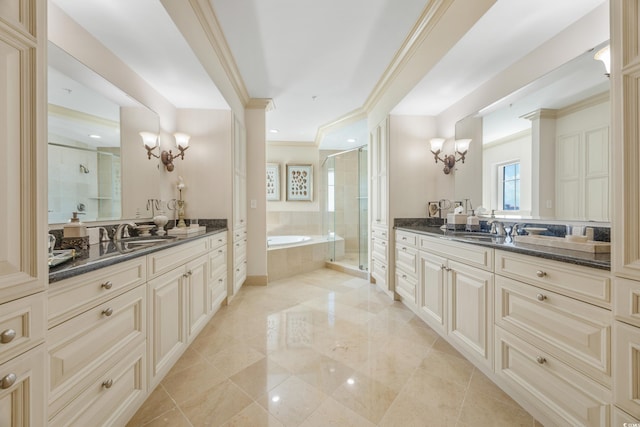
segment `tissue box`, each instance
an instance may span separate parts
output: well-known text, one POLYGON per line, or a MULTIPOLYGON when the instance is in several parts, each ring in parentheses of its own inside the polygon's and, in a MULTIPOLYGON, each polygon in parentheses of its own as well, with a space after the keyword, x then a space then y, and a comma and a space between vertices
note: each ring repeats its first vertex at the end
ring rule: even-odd
POLYGON ((466 214, 447 213, 447 229, 450 230, 460 231, 464 231, 466 226, 466 222, 469 215, 466 214))

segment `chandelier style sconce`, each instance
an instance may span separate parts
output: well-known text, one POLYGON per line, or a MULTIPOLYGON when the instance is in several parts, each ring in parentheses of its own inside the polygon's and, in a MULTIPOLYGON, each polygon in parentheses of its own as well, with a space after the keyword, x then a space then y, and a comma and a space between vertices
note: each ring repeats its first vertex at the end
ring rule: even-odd
POLYGON ((456 163, 461 160, 463 164, 471 141, 471 139, 461 139, 455 141, 455 154, 445 154, 443 158, 440 155, 445 139, 443 138, 433 138, 430 140, 431 152, 434 154, 435 162, 441 161, 444 165, 443 172, 449 175, 456 163), (459 157, 455 158, 457 154, 459 157))
POLYGON ((605 67, 606 72, 605 75, 610 78, 610 66, 611 68, 610 61, 610 45, 607 45, 601 49, 594 55, 594 59, 602 61, 605 67))
POLYGON ((184 158, 184 153, 189 147, 190 135, 182 133, 175 133, 174 137, 176 141, 176 146, 179 151, 177 154, 173 154, 171 150, 168 151, 164 150, 158 155, 152 151, 159 147, 159 140, 158 135, 151 132, 140 132, 140 135, 143 141, 144 146, 147 150, 148 160, 152 157, 159 158, 169 173, 174 170, 173 160, 179 158, 183 160, 184 158))

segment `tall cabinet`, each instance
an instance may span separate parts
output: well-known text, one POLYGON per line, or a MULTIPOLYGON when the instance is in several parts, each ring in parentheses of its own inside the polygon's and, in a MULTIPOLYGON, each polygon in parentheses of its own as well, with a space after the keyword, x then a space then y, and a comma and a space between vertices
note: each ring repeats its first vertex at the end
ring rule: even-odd
POLYGON ((370 131, 370 175, 371 179, 370 188, 370 198, 371 202, 370 211, 371 228, 370 257, 369 263, 371 276, 379 288, 393 297, 393 289, 389 274, 389 238, 390 234, 388 198, 388 156, 389 122, 388 117, 370 131))
POLYGON ((613 258, 614 288, 614 335, 613 339, 614 393, 614 420, 639 422, 640 418, 640 229, 640 118, 640 33, 638 29, 640 18, 640 6, 637 0, 611 0, 611 54, 613 168, 613 212, 614 250, 613 258))
POLYGON ((228 282, 228 296, 229 300, 235 296, 245 281, 247 276, 247 192, 246 149, 247 145, 245 128, 235 115, 233 121, 233 162, 234 166, 233 185, 233 213, 232 236, 231 242, 232 246, 230 276, 228 282))
POLYGON ((0 93, 0 221, 1 225, 0 238, 0 425, 14 426, 45 425, 45 359, 44 342, 46 326, 45 311, 45 291, 47 284, 47 274, 45 241, 46 233, 46 157, 46 2, 42 0, 12 0, 0 2, 0 93))

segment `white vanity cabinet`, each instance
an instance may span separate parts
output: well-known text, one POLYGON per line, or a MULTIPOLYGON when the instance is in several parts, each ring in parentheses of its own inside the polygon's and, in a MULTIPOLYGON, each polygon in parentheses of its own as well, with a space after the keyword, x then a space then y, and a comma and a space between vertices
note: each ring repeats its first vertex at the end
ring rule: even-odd
POLYGON ((233 235, 233 270, 231 287, 228 292, 230 296, 234 296, 237 294, 247 278, 247 230, 245 225, 234 230, 233 235))
POLYGON ((389 279, 389 244, 388 231, 386 226, 374 225, 371 230, 371 246, 370 273, 376 284, 379 288, 389 295, 393 297, 393 291, 390 287, 391 283, 389 279))
POLYGON ((418 295, 420 316, 437 331, 446 336, 451 343, 468 358, 490 370, 493 363, 493 292, 494 280, 492 269, 493 250, 478 246, 469 245, 435 237, 419 236, 420 260, 420 278, 418 295))
POLYGON ((209 294, 208 298, 209 312, 212 316, 216 312, 227 298, 227 238, 226 233, 220 233, 209 238, 209 270, 208 282, 209 294))
POLYGON ((609 426, 611 421, 612 383, 612 350, 611 277, 607 271, 508 252, 496 250, 496 353, 495 374, 507 387, 543 414, 547 421, 560 425, 609 426))
POLYGON ((418 264, 419 260, 417 246, 417 238, 414 234, 396 230, 395 235, 395 292, 401 297, 402 301, 415 306, 417 302, 418 278, 418 264))

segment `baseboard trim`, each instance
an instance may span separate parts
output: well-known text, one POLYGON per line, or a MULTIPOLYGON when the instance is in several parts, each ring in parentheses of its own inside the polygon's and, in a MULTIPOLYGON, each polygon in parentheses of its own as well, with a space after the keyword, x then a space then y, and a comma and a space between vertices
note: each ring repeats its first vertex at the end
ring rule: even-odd
POLYGON ((245 279, 244 285, 253 286, 267 286, 268 282, 268 276, 266 275, 262 275, 258 276, 247 276, 246 281, 245 279))

